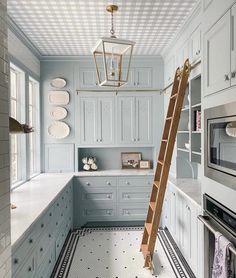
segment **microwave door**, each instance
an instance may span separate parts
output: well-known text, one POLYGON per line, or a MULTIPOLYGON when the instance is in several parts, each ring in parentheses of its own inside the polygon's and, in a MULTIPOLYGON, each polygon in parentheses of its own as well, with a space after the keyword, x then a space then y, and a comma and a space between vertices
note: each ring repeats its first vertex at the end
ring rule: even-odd
POLYGON ((208 162, 208 167, 212 168, 216 170, 236 176, 236 117, 225 117, 227 118, 213 119, 208 120, 208 126, 207 124, 208 130, 207 129, 208 136, 208 146, 207 150, 208 162))

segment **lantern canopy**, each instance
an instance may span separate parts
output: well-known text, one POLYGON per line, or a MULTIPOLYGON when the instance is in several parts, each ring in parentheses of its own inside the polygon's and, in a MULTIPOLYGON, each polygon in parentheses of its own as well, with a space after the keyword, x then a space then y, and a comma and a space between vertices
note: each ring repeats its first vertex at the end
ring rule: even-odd
POLYGON ((114 5, 107 6, 107 11, 111 12, 112 16, 112 27, 110 31, 112 35, 111 37, 104 37, 99 40, 94 48, 93 53, 95 63, 98 82, 99 86, 119 87, 127 83, 128 81, 129 72, 132 53, 135 42, 130 41, 116 38, 114 34, 113 23, 113 11, 118 10, 118 7, 114 5))

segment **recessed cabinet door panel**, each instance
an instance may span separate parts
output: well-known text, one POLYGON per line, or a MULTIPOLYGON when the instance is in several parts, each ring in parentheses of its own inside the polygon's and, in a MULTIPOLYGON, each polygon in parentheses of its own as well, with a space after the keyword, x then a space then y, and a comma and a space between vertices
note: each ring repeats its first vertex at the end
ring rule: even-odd
POLYGON ((177 234, 176 227, 176 221, 177 217, 176 210, 177 206, 176 205, 176 192, 171 189, 170 192, 170 209, 171 213, 169 214, 171 214, 170 219, 170 231, 173 237, 176 238, 176 232, 177 234))
POLYGON ((133 144, 135 141, 135 98, 133 97, 119 97, 118 100, 118 117, 119 143, 122 144, 133 144))
POLYGON ((204 60, 203 58, 204 66, 204 72, 205 78, 204 91, 205 95, 211 94, 218 91, 222 90, 230 86, 230 34, 230 25, 231 19, 230 12, 228 12, 205 34, 204 39, 204 60))
POLYGON ((81 98, 80 101, 81 101, 80 108, 81 113, 80 111, 81 120, 80 118, 81 124, 81 131, 80 129, 81 135, 81 144, 85 144, 89 145, 90 144, 94 144, 98 141, 97 134, 97 100, 98 99, 90 97, 92 98, 81 98))
POLYGON ((231 20, 231 34, 232 38, 231 43, 231 85, 236 85, 236 32, 236 5, 234 5, 232 9, 231 20))
POLYGON ((191 40, 191 46, 190 50, 191 58, 191 63, 194 62, 200 58, 201 54, 201 32, 200 28, 197 28, 192 35, 191 40))
POLYGON ((98 110, 99 114, 98 119, 99 123, 98 124, 99 133, 98 137, 99 143, 106 144, 110 144, 114 143, 114 98, 99 98, 98 101, 98 110))
POLYGON ((96 73, 94 69, 84 69, 79 72, 79 82, 80 80, 79 88, 91 88, 97 86, 96 73))
POLYGON ((136 137, 136 142, 142 144, 151 144, 153 140, 152 139, 152 97, 136 97, 136 134, 135 139, 136 137))
POLYGON ((137 87, 144 88, 148 88, 152 87, 152 69, 150 68, 136 68, 135 71, 135 86, 137 87))

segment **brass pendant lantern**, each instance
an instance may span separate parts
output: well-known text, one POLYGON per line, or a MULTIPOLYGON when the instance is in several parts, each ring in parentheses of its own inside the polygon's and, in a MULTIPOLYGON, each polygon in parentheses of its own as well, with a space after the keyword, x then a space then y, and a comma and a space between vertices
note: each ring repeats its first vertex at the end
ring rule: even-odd
POLYGON ((128 82, 128 78, 129 74, 131 58, 133 49, 135 42, 116 38, 114 29, 113 20, 113 13, 118 10, 118 6, 114 5, 108 5, 106 8, 107 11, 111 13, 111 28, 110 32, 112 37, 102 37, 97 43, 93 51, 94 61, 95 61, 97 77, 99 86, 120 87, 128 82))

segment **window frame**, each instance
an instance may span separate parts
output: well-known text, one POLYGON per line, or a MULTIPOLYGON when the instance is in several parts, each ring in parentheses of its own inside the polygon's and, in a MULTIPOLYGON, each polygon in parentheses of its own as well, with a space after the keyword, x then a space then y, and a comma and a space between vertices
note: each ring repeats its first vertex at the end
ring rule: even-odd
MULTIPOLYGON (((18 166, 20 173, 20 175, 16 182, 12 183, 11 181, 11 190, 13 190, 41 173, 41 161, 40 124, 40 85, 39 78, 35 77, 34 74, 24 67, 19 66, 14 62, 10 62, 10 70, 16 71, 19 76, 18 90, 20 91, 20 99, 17 104, 18 112, 16 118, 21 124, 27 123, 28 125, 30 119, 29 110, 30 105, 29 100, 29 90, 30 82, 32 82, 33 88, 33 95, 35 92, 35 124, 34 128, 35 142, 35 149, 36 153, 35 160, 35 169, 34 173, 31 173, 30 170, 30 140, 29 134, 19 134, 15 135, 18 136, 20 157, 18 166)), ((10 112, 11 110, 11 101, 10 103, 10 112)), ((10 94, 11 97, 11 91, 10 94)))

